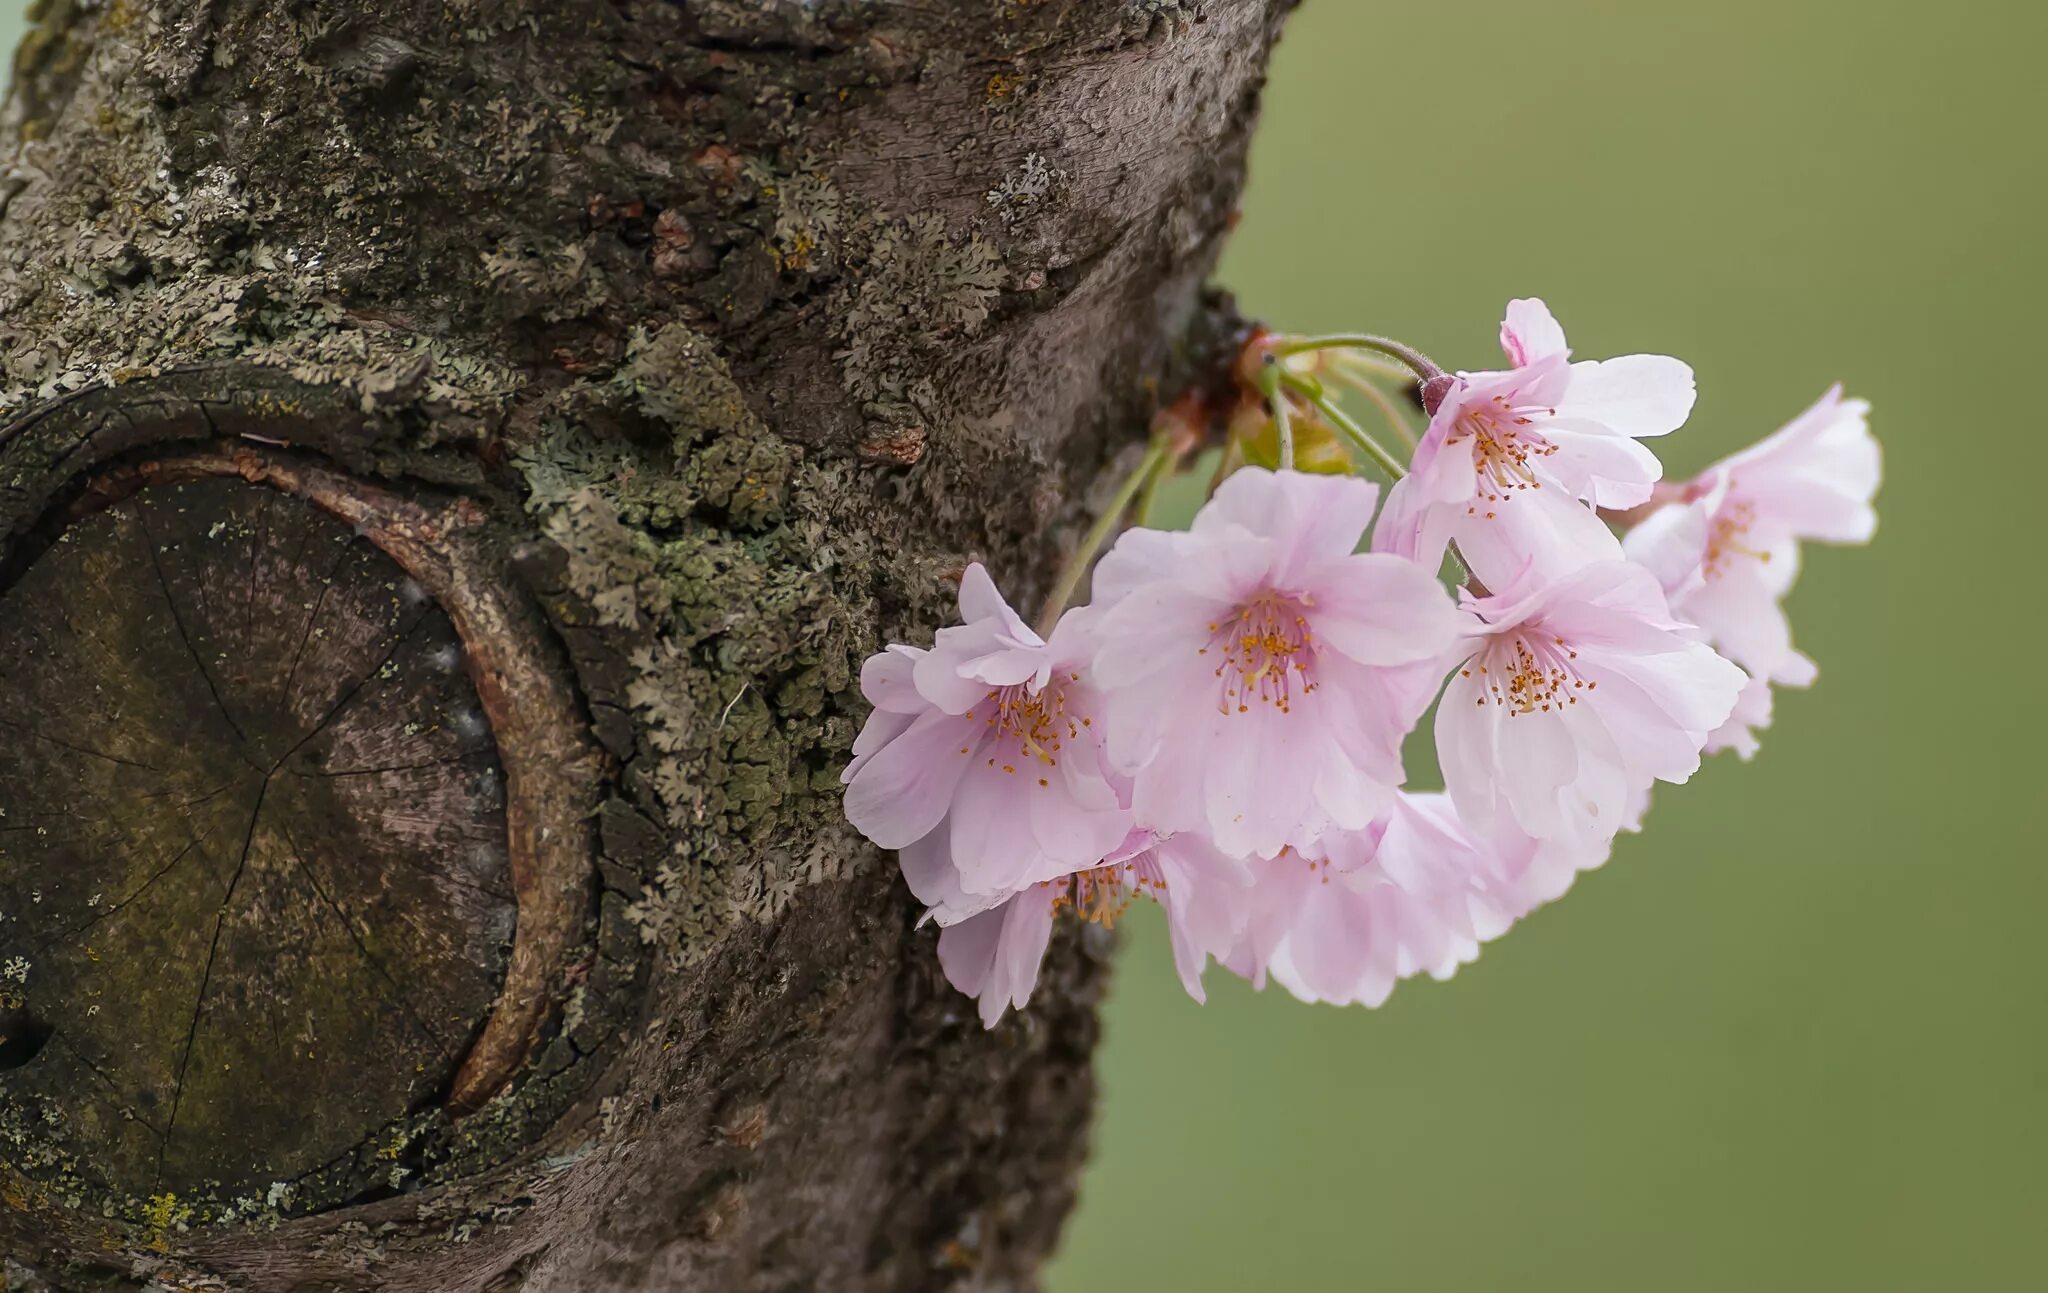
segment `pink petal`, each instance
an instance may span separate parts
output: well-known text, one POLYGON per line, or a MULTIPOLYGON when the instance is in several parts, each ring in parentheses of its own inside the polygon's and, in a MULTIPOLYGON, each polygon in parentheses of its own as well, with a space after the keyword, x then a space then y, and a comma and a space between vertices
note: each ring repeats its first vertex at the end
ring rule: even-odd
POLYGON ((1186 534, 1134 526, 1123 531, 1109 550, 1096 564, 1090 579, 1091 605, 1104 611, 1140 587, 1175 578, 1192 551, 1203 546, 1186 534))
POLYGON ((1436 656, 1450 647, 1461 630, 1461 619, 1451 599, 1430 571, 1395 556, 1373 554, 1337 557, 1308 571, 1304 584, 1313 602, 1313 633, 1321 643, 1364 665, 1400 665, 1436 656))
POLYGON ((1495 707, 1504 717, 1496 721, 1494 737, 1497 761, 1494 774, 1499 792, 1504 795, 1515 818, 1530 835, 1540 838, 1556 838, 1566 834, 1559 807, 1559 791, 1576 780, 1580 771, 1579 750, 1563 713, 1515 713, 1506 706, 1495 707))
POLYGON ((1440 567, 1451 536, 1451 511, 1427 498, 1416 476, 1410 475, 1395 483, 1391 490, 1379 521, 1372 531, 1372 551, 1406 559, 1432 571, 1440 567))
POLYGON ((1789 621, 1777 595, 1764 580, 1765 572, 1752 562, 1737 562, 1711 578, 1686 597, 1681 611, 1696 621, 1728 658, 1754 674, 1787 685, 1809 685, 1815 673, 1812 662, 1794 648, 1789 621))
POLYGON ((1666 781, 1683 781, 1697 765, 1697 752, 1707 736, 1726 720, 1747 680, 1742 670, 1702 643, 1687 641, 1675 649, 1655 654, 1613 652, 1583 647, 1584 664, 1600 678, 1600 691, 1584 698, 1584 706, 1593 706, 1622 742, 1623 756, 1635 767, 1654 761, 1655 775, 1666 781), (1682 764, 1677 755, 1678 749, 1686 751, 1682 764))
POLYGON ((1612 635, 1601 640, 1641 643, 1640 650, 1662 650, 1668 641, 1664 635, 1674 627, 1674 618, 1659 583, 1649 571, 1624 560, 1585 568, 1562 580, 1552 599, 1559 608, 1552 617, 1569 620, 1570 635, 1597 636, 1603 632, 1612 635), (1597 621, 1600 626, 1596 631, 1591 622, 1597 621))
POLYGON ((1627 559, 1649 570, 1669 596, 1676 597, 1699 582, 1702 563, 1707 553, 1711 515, 1706 499, 1688 503, 1671 503, 1659 508, 1629 530, 1621 542, 1627 559))
POLYGON ((1601 849, 1626 822, 1635 784, 1623 754, 1609 729, 1584 705, 1568 708, 1562 719, 1576 748, 1579 775, 1558 794, 1565 829, 1553 836, 1541 836, 1523 823, 1523 833, 1579 850, 1601 849))
POLYGON ((1191 590, 1176 582, 1154 581, 1125 596, 1101 620, 1100 647, 1094 661, 1094 680, 1106 693, 1164 672, 1205 674, 1209 671, 1198 652, 1208 644, 1212 623, 1219 623, 1232 612, 1232 604, 1191 590))
POLYGON ((1744 762, 1748 761, 1758 752, 1760 745, 1756 732, 1769 727, 1772 721, 1773 701, 1771 685, 1763 679, 1752 678, 1745 686, 1729 719, 1708 738, 1704 753, 1711 754, 1732 748, 1744 762))
MULTIPOLYGON (((1324 750, 1320 727, 1307 707, 1286 714, 1269 705, 1252 705, 1245 713, 1215 714, 1200 748, 1206 752, 1201 783, 1209 835, 1219 849, 1234 856, 1275 854, 1294 840, 1313 833, 1322 825, 1322 814, 1313 807, 1313 788, 1304 772, 1324 750)), ((1146 824, 1198 829, 1201 821, 1146 824)))
POLYGON ((1009 605, 984 567, 978 562, 970 563, 963 574, 959 597, 959 607, 963 624, 971 625, 991 620, 1002 633, 1021 643, 1038 644, 1037 636, 1009 605))
POLYGON ((978 999, 980 1016, 985 1028, 993 1028, 1007 1008, 1027 1005, 1051 934, 1053 915, 1047 890, 1034 888, 987 912, 941 930, 938 946, 939 961, 950 983, 960 992, 978 999))
POLYGON ((1046 864, 1022 877, 1029 880, 1045 879, 1099 864, 1130 833, 1133 817, 1103 777, 1094 742, 1086 738, 1066 744, 1056 770, 1039 769, 1024 790, 1030 807, 1031 835, 1046 864), (1036 786, 1036 776, 1050 781, 1048 786, 1036 786))
MULTIPOLYGON (((1003 685, 968 675, 966 669, 1001 649, 997 626, 985 620, 977 624, 951 627, 938 631, 933 649, 914 661, 913 677, 918 693, 930 704, 953 715, 965 715, 987 700, 992 686, 1003 685)), ((1036 672, 1036 660, 1018 661, 1019 682, 1036 672)))
POLYGON ((1519 367, 1556 354, 1569 354, 1565 333, 1541 298, 1524 298, 1509 301, 1500 333, 1501 346, 1512 363, 1519 367))
POLYGON ((1877 519, 1870 505, 1882 477, 1881 449, 1867 428, 1868 401, 1842 398, 1838 385, 1771 437, 1727 459, 1722 468, 1739 481, 1741 494, 1756 507, 1761 524, 1803 538, 1842 543, 1863 543, 1873 535, 1877 519))
POLYGON ((1299 856, 1289 855, 1252 859, 1249 864, 1253 885, 1245 903, 1245 924, 1239 943, 1227 957, 1219 958, 1231 971, 1251 981, 1254 987, 1263 988, 1271 962, 1319 884, 1319 873, 1299 856))
POLYGON ((1447 791, 1460 817, 1482 831, 1494 828, 1498 820, 1495 778, 1497 723, 1491 712, 1496 709, 1476 668, 1466 666, 1471 671, 1452 678, 1439 705, 1435 726, 1437 752, 1447 791))
POLYGON ((1205 1001, 1202 979, 1209 957, 1225 957, 1241 938, 1248 915, 1246 900, 1253 884, 1251 872, 1245 863, 1226 857, 1197 836, 1182 835, 1157 845, 1153 857, 1166 884, 1160 897, 1168 918, 1175 964, 1187 993, 1198 1002, 1205 1001))
POLYGON ((1651 437, 1665 434, 1685 424, 1696 398, 1692 368, 1677 359, 1659 355, 1630 355, 1602 361, 1582 361, 1572 365, 1570 387, 1555 409, 1558 418, 1596 422, 1628 437, 1651 437))
POLYGON ((1266 579, 1282 587, 1291 585, 1293 572, 1321 558, 1338 557, 1354 552, 1371 521, 1379 498, 1376 484, 1359 478, 1245 467, 1228 476, 1193 521, 1193 534, 1221 539, 1234 527, 1276 540, 1277 547, 1266 579))
POLYGON ((846 786, 843 808, 850 823, 880 848, 900 849, 932 831, 945 816, 955 788, 973 758, 959 754, 962 745, 974 749, 979 737, 967 721, 937 711, 919 716, 906 731, 868 757, 846 786))
POLYGON ((1603 672, 1597 694, 1584 698, 1613 737, 1639 781, 1654 779, 1683 784, 1697 769, 1706 732, 1686 726, 1658 703, 1658 699, 1633 680, 1619 673, 1603 672))
POLYGON ((930 909, 927 914, 942 926, 958 923, 1005 901, 1009 894, 970 895, 961 889, 949 849, 949 832, 943 824, 919 840, 898 850, 899 868, 913 894, 930 909))
MULTIPOLYGON (((1403 775, 1396 756, 1389 768, 1368 768, 1350 760, 1342 750, 1333 747, 1330 753, 1305 774, 1312 780, 1314 800, 1320 810, 1319 823, 1327 823, 1323 830, 1361 831, 1391 806, 1396 785, 1403 775)), ((1305 832, 1291 837, 1291 842, 1305 841, 1313 837, 1305 832)))
POLYGON ((861 677, 861 688, 864 698, 878 710, 915 715, 927 706, 916 690, 913 677, 915 662, 927 653, 919 648, 893 643, 884 651, 871 656, 864 662, 861 677))
POLYGON ((1662 477, 1662 464, 1653 452, 1633 438, 1612 433, 1599 423, 1561 419, 1546 420, 1539 430, 1557 449, 1543 460, 1542 470, 1575 498, 1589 501, 1598 507, 1620 509, 1632 508, 1650 500, 1653 485, 1662 477))
POLYGON ((1610 529, 1591 509, 1571 499, 1560 487, 1516 493, 1488 509, 1479 507, 1469 514, 1461 506, 1450 527, 1469 570, 1489 587, 1505 587, 1529 573, 1555 579, 1591 563, 1621 560, 1621 546, 1610 529))
POLYGON ((871 714, 856 737, 851 750, 851 758, 841 777, 842 784, 849 784, 872 756, 904 734, 914 722, 915 715, 876 709, 871 714))
POLYGON ((1001 766, 990 767, 985 757, 977 753, 959 781, 952 798, 950 820, 950 850, 963 889, 973 894, 1017 889, 1036 878, 1044 863, 1059 873, 1090 867, 1096 858, 1048 859, 1041 853, 1034 828, 1031 789, 1048 790, 1034 785, 1036 774, 1023 769, 1007 774, 1001 766))

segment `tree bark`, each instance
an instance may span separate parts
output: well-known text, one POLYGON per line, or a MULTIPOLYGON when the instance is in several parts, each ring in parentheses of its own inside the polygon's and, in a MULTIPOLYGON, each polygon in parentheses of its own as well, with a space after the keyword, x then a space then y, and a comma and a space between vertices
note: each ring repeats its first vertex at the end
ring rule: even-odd
POLYGON ((1024 606, 1044 590, 1157 403, 1216 366, 1233 321, 1202 288, 1231 219, 1266 58, 1291 0, 337 0, 295 7, 240 0, 42 0, 16 64, 0 198, 0 978, 0 1271, 10 1289, 555 1290, 1027 1287, 1057 1237, 1085 1150, 1106 946, 1071 929, 1057 937, 1031 1007, 989 1032, 947 984, 893 866, 844 827, 836 779, 861 722, 861 658, 945 623, 962 566, 984 560, 1024 606))

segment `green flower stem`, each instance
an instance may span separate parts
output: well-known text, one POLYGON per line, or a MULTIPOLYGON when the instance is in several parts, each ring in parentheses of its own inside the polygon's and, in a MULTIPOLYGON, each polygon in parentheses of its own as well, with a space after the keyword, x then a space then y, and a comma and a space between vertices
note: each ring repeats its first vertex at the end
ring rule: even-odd
POLYGON ((1391 363, 1374 355, 1352 351, 1340 351, 1333 358, 1335 367, 1339 369, 1355 369, 1369 376, 1405 383, 1414 380, 1414 375, 1406 365, 1391 363))
POLYGON ((1325 419, 1386 473, 1390 481, 1399 481, 1408 473, 1398 459, 1339 408, 1316 383, 1312 388, 1308 382, 1296 383, 1290 380, 1289 384, 1302 394, 1325 419))
POLYGON ((1280 343, 1270 353, 1284 357, 1326 349, 1369 350, 1392 357, 1408 367, 1422 382, 1443 374, 1443 369, 1422 352, 1396 340, 1371 334, 1358 333, 1296 338, 1280 343))
POLYGON ((1134 523, 1141 527, 1153 527, 1158 504, 1166 482, 1172 477, 1177 455, 1168 450, 1163 462, 1147 476, 1138 501, 1134 523))
POLYGON ((1283 367, 1269 357, 1259 375, 1258 386, 1274 418, 1278 447, 1278 465, 1280 470, 1292 470, 1294 466, 1294 442, 1290 411, 1280 389, 1283 383, 1291 384, 1295 376, 1286 372, 1283 367))
POLYGON ((1041 636, 1048 638, 1103 545, 1117 532, 1118 523, 1133 502, 1155 477, 1164 477, 1173 457, 1165 436, 1155 436, 1144 457, 1122 484, 1108 509, 1099 517, 1065 565, 1041 612, 1039 626, 1041 636))
POLYGON ((1376 385, 1358 374, 1339 370, 1333 372, 1332 379, 1363 396, 1374 405, 1389 428, 1408 450, 1412 451, 1418 445, 1415 434, 1390 397, 1376 385))

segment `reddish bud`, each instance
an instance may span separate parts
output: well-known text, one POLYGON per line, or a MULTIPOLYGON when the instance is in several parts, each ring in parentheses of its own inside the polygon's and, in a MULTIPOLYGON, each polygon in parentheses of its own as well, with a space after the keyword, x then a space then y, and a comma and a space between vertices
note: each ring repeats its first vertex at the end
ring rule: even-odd
POLYGON ((1420 397, 1425 413, 1433 417, 1457 380, 1450 374, 1440 372, 1420 383, 1420 397))

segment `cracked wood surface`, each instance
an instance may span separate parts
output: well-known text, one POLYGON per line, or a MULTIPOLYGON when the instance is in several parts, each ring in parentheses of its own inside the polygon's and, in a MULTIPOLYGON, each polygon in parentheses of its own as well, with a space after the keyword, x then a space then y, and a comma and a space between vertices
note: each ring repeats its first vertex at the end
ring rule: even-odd
POLYGON ((348 526, 294 497, 237 480, 205 480, 148 488, 71 524, 0 600, 0 959, 20 956, 16 1007, 50 1030, 39 1052, 0 1074, 0 1099, 61 1108, 60 1143, 80 1175, 134 1194, 183 1194, 206 1186, 261 1190, 360 1149, 382 1126, 442 1094, 498 988, 513 927, 503 785, 494 744, 448 618, 401 569, 348 526))

